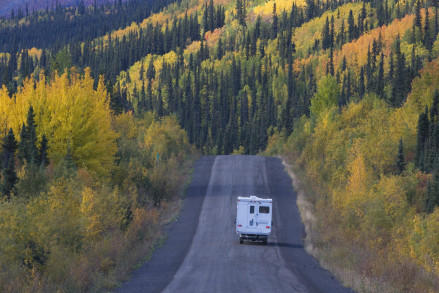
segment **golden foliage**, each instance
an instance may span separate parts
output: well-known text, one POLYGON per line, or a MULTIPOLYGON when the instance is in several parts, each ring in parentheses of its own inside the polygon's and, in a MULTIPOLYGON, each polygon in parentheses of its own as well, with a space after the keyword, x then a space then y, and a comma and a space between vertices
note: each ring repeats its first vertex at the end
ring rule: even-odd
MULTIPOLYGON (((430 215, 421 214, 427 183, 431 175, 420 172, 411 161, 416 149, 417 121, 420 113, 432 105, 433 94, 439 87, 439 58, 427 64, 412 84, 412 90, 404 105, 397 109, 389 107, 384 101, 373 95, 366 96, 359 102, 352 102, 341 110, 335 108, 325 109, 316 119, 303 117, 296 125, 294 132, 288 139, 284 148, 305 171, 308 181, 316 184, 312 189, 320 194, 317 200, 316 207, 330 213, 322 225, 326 228, 326 221, 334 221, 334 233, 343 237, 354 245, 369 250, 378 255, 388 255, 392 262, 406 264, 409 258, 436 276, 439 272, 439 207, 430 215), (409 161, 406 169, 402 174, 396 175, 396 163, 399 139, 403 140, 405 154, 409 161)), ((275 136, 270 142, 268 149, 278 149, 281 138, 275 136)), ((382 264, 372 263, 370 275, 378 274, 382 264)), ((393 23, 395 28, 406 24, 393 23)), ((390 32, 393 36, 398 33, 390 32)))
POLYGON ((286 0, 269 0, 271 1, 267 1, 261 5, 256 6, 254 7, 252 12, 257 16, 259 15, 264 18, 271 17, 273 12, 274 3, 276 3, 276 10, 277 14, 279 14, 284 10, 288 12, 290 11, 294 3, 299 7, 302 7, 306 5, 306 1, 304 0, 298 0, 294 1, 286 0))
POLYGON ((150 150, 151 153, 154 158, 158 153, 161 158, 169 159, 172 156, 177 156, 182 151, 181 146, 188 146, 188 139, 187 135, 184 130, 180 127, 176 118, 174 117, 164 117, 162 120, 157 122, 155 121, 146 129, 145 142, 146 147, 150 150))
POLYGON ((40 140, 44 133, 49 141, 49 157, 56 162, 62 160, 66 155, 69 148, 78 167, 84 167, 100 175, 107 175, 114 167, 114 156, 116 152, 116 142, 117 134, 111 129, 111 115, 105 87, 102 80, 98 84, 98 88, 93 90, 93 80, 90 75, 90 69, 86 70, 83 78, 73 68, 69 78, 66 72, 61 76, 56 76, 50 84, 46 84, 44 74, 40 75, 39 82, 32 79, 25 80, 23 87, 10 99, 5 88, 0 91, 0 109, 1 133, 5 133, 7 129, 12 128, 17 137, 25 120, 30 104, 34 109, 37 135, 40 140))

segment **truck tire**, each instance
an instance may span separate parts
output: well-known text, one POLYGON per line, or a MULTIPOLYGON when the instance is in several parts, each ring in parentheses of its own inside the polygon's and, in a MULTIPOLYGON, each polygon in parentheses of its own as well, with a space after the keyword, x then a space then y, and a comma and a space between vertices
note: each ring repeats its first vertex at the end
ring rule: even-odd
POLYGON ((267 239, 264 239, 263 241, 263 245, 267 245, 267 239))
POLYGON ((239 240, 240 244, 243 244, 243 238, 240 238, 240 242, 239 240))

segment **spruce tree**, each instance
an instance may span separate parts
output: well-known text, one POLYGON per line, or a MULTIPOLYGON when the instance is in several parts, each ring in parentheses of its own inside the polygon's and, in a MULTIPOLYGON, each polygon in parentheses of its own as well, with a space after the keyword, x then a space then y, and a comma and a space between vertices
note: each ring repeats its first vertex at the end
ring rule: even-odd
POLYGON ((306 0, 306 14, 307 20, 311 20, 316 14, 317 16, 316 10, 317 10, 315 6, 316 6, 314 0, 306 0))
POLYGON ((345 28, 344 19, 342 19, 342 21, 339 34, 338 35, 338 39, 337 43, 341 45, 339 46, 343 46, 345 42, 345 28))
POLYGON ((439 205, 439 159, 436 159, 435 165, 432 178, 429 182, 427 188, 426 194, 424 202, 424 212, 428 213, 432 213, 434 211, 435 207, 439 205))
POLYGON ((358 90, 360 98, 362 98, 364 95, 366 91, 365 86, 364 72, 364 68, 362 65, 360 72, 359 82, 358 86, 358 90))
POLYGON ((394 63, 393 52, 392 50, 390 55, 389 62, 389 70, 387 78, 390 82, 391 81, 393 80, 394 72, 394 63))
POLYGON ((432 41, 430 28, 429 19, 429 15, 428 8, 426 8, 425 11, 426 14, 425 19, 424 34, 423 43, 427 50, 431 51, 432 47, 432 41))
POLYGON ((330 73, 333 77, 335 72, 334 70, 333 55, 333 48, 331 47, 330 46, 329 62, 329 75, 330 73))
POLYGON ((438 3, 439 1, 435 1, 435 27, 434 34, 436 37, 439 32, 439 23, 438 10, 439 6, 438 8, 438 3))
POLYGON ((396 167, 397 171, 396 174, 398 175, 402 174, 406 167, 406 164, 404 154, 403 142, 401 138, 399 141, 398 149, 398 153, 396 163, 396 167))
POLYGON ((391 104, 395 107, 399 107, 404 103, 407 92, 407 87, 410 85, 407 85, 407 80, 405 62, 405 57, 400 48, 400 38, 398 34, 395 43, 396 66, 392 83, 391 104))
POLYGON ((329 37, 329 46, 333 48, 334 46, 334 37, 335 31, 334 22, 334 18, 332 15, 331 19, 331 23, 329 37))
POLYGON ((330 28, 329 19, 330 18, 326 17, 326 21, 322 31, 322 49, 325 50, 329 48, 330 47, 329 42, 330 44, 330 28))
POLYGON ((151 57, 151 59, 149 63, 146 76, 149 82, 150 84, 151 82, 151 80, 155 78, 156 71, 155 70, 153 59, 151 57))
POLYGON ((276 3, 274 2, 273 10, 272 21, 271 38, 271 39, 275 39, 277 37, 278 31, 278 18, 276 10, 276 3))
POLYGON ((219 38, 217 49, 217 56, 216 56, 218 60, 221 60, 223 56, 223 47, 221 38, 219 38))
POLYGON ((15 172, 15 152, 17 148, 17 143, 12 129, 10 129, 7 135, 4 137, 2 145, 3 151, 2 156, 3 160, 3 164, 1 188, 1 193, 9 199, 12 190, 18 180, 18 178, 15 172))
POLYGON ((381 56, 381 60, 379 68, 378 73, 376 84, 376 94, 382 98, 384 97, 384 55, 382 52, 381 56))
POLYGON ((361 13, 361 17, 363 20, 366 19, 367 15, 366 5, 366 1, 363 1, 363 3, 361 13))
POLYGON ((350 10, 348 18, 348 34, 349 42, 353 41, 356 37, 356 29, 354 21, 353 13, 352 10, 350 10))
POLYGON ((144 65, 142 60, 141 65, 139 72, 139 80, 143 81, 144 77, 144 71, 145 73, 144 69, 144 65))
POLYGON ((2 168, 5 169, 8 167, 9 163, 10 160, 14 158, 16 150, 17 150, 17 142, 14 134, 12 129, 11 127, 8 133, 5 137, 4 137, 2 145, 3 152, 2 153, 2 160, 3 164, 2 168))
POLYGON ((21 165, 22 164, 24 163, 24 160, 26 160, 28 156, 27 153, 27 148, 28 140, 27 136, 26 125, 23 123, 22 127, 21 125, 20 138, 20 142, 18 145, 18 159, 21 165))
POLYGON ((421 12, 421 4, 419 0, 417 0, 415 10, 415 14, 414 25, 419 28, 419 29, 422 33, 422 29, 421 12))
POLYGON ((246 26, 245 19, 245 9, 243 1, 245 0, 237 0, 236 3, 236 16, 240 25, 242 26, 246 26))
POLYGON ((361 36, 363 34, 364 30, 364 23, 361 12, 358 16, 358 26, 357 24, 358 30, 358 36, 361 36))
POLYGON ((30 105, 29 109, 26 122, 27 126, 26 125, 27 139, 27 150, 26 154, 27 156, 26 158, 29 163, 34 163, 37 157, 37 153, 36 140, 37 142, 36 130, 35 119, 34 121, 35 116, 32 105, 31 107, 30 105))
POLYGON ((215 18, 214 7, 213 0, 210 0, 208 11, 209 21, 209 30, 212 31, 215 29, 215 18))
POLYGON ((48 166, 49 164, 49 160, 47 156, 48 154, 48 142, 47 138, 45 134, 43 134, 41 144, 39 151, 39 155, 38 164, 42 166, 48 166))
POLYGON ((426 106, 425 112, 421 113, 419 116, 417 130, 417 145, 415 157, 415 163, 419 168, 420 170, 424 170, 424 165, 423 167, 424 159, 424 152, 429 133, 429 124, 428 113, 428 109, 426 106))
POLYGON ((9 200, 12 191, 15 185, 18 181, 18 179, 17 175, 15 171, 15 163, 13 158, 11 158, 8 163, 7 167, 3 170, 3 175, 2 179, 1 190, 2 194, 6 196, 9 200))
POLYGON ((203 17, 203 29, 204 35, 208 30, 209 32, 209 25, 208 8, 207 3, 206 1, 203 7, 204 8, 203 17))

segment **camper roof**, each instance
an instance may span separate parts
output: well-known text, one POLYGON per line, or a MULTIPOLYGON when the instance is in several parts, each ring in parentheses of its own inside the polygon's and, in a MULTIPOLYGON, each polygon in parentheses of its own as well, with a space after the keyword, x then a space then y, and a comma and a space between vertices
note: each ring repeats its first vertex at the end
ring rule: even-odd
POLYGON ((239 196, 238 199, 238 201, 242 201, 253 202, 251 201, 258 202, 264 202, 271 203, 272 201, 272 199, 268 198, 262 198, 252 195, 248 197, 243 197, 239 196))

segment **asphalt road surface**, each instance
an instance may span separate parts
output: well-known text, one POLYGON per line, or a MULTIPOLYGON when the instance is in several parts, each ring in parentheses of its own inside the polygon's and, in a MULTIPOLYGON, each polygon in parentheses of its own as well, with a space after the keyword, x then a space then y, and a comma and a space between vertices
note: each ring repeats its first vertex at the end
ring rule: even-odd
POLYGON ((259 293, 270 292, 353 292, 349 289, 345 288, 327 271, 321 268, 316 260, 305 251, 303 245, 304 229, 296 203, 296 196, 292 188, 291 179, 285 171, 281 161, 277 158, 253 156, 218 156, 214 157, 203 157, 195 163, 192 181, 188 188, 182 211, 176 221, 167 227, 167 239, 162 246, 155 251, 150 260, 134 272, 131 279, 120 287, 116 292, 162 292, 166 293, 247 292, 259 293), (239 245, 239 237, 235 231, 237 196, 248 196, 255 195, 262 197, 271 197, 273 201, 273 230, 266 246, 257 243, 245 242, 239 245))

